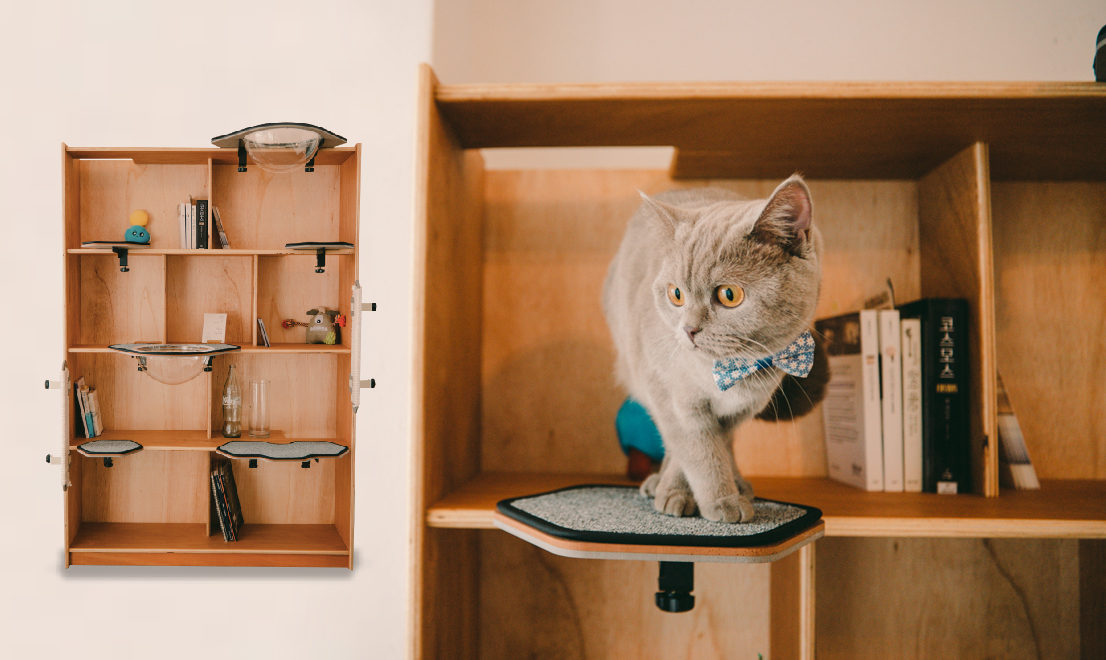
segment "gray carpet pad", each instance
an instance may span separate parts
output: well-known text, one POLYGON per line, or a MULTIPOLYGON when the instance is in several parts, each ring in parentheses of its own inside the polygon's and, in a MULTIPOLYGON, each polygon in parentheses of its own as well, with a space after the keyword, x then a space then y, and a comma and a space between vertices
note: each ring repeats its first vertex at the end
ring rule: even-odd
POLYGON ((724 523, 710 521, 698 516, 674 517, 655 511, 652 499, 640 494, 637 488, 625 486, 586 485, 504 500, 496 506, 501 513, 559 538, 595 542, 732 547, 751 547, 776 543, 814 526, 822 517, 818 509, 801 505, 762 499, 754 500, 755 517, 750 523, 724 523))
POLYGON ((142 449, 142 445, 136 442, 129 440, 93 440, 79 445, 78 448, 81 452, 87 455, 104 456, 112 456, 125 454, 142 449))
POLYGON ((231 441, 219 447, 219 451, 225 455, 235 458, 262 458, 274 460, 305 460, 313 458, 336 457, 341 455, 348 451, 348 447, 326 441, 295 441, 287 443, 273 443, 262 441, 231 441))

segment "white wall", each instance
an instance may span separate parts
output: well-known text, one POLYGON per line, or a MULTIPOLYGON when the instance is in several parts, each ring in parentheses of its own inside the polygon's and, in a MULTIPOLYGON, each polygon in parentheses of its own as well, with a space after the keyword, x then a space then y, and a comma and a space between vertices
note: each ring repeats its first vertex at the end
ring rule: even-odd
POLYGON ((408 593, 410 333, 414 129, 417 64, 430 56, 431 0, 225 2, 193 0, 186 3, 40 0, 1 5, 0 111, 7 125, 0 178, 4 245, 0 259, 0 287, 9 319, 2 332, 6 366, 0 384, 4 477, 0 479, 0 656, 10 658, 394 658, 406 655, 408 593), (43 390, 42 380, 57 373, 63 358, 61 145, 210 147, 210 137, 256 123, 285 120, 319 124, 363 144, 361 278, 367 296, 380 306, 365 332, 364 375, 377 377, 378 388, 362 397, 357 455, 355 570, 76 567, 62 570, 63 503, 59 471, 45 464, 43 455, 60 447, 59 394, 43 390))

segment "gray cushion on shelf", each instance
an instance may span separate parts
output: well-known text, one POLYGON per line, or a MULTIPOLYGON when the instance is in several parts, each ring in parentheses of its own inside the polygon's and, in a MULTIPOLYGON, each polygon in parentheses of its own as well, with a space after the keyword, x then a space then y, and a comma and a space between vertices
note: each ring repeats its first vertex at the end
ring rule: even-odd
POLYGON ((239 458, 263 458, 275 460, 305 460, 318 457, 336 457, 346 452, 348 447, 327 441, 296 441, 288 443, 274 443, 263 441, 231 441, 219 447, 219 451, 228 456, 239 458))

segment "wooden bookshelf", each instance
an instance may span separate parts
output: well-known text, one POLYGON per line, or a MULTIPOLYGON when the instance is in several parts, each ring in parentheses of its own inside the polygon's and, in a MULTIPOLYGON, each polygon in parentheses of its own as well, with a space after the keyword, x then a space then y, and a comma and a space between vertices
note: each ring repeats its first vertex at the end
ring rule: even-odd
POLYGON ((106 461, 80 455, 74 419, 70 420, 69 486, 66 496, 66 564, 228 565, 352 567, 355 421, 348 394, 353 336, 346 329, 337 345, 304 344, 304 328, 283 329, 282 319, 306 320, 305 310, 324 306, 349 316, 352 287, 357 278, 360 146, 325 150, 315 159, 315 172, 267 173, 251 162, 245 173, 238 173, 235 149, 74 148, 63 145, 66 357, 72 380, 82 377, 98 391, 105 431, 99 439, 131 439, 144 449, 106 461), (231 460, 245 519, 241 540, 225 544, 211 507, 210 472, 223 439, 221 393, 231 364, 243 393, 243 440, 248 440, 249 380, 262 377, 270 380, 270 442, 325 440, 350 448, 342 456, 311 461, 306 470, 297 462, 231 460), (109 348, 113 343, 189 343, 201 340, 203 313, 227 313, 226 341, 242 349, 212 357, 211 369, 180 385, 165 385, 138 371, 134 358, 109 348), (190 198, 206 198, 219 212, 234 249, 181 249, 177 204, 190 198), (150 246, 128 251, 129 272, 122 272, 111 249, 81 247, 86 241, 119 239, 134 208, 149 212, 150 246), (315 273, 315 255, 284 248, 284 244, 303 241, 344 241, 355 247, 326 252, 324 273, 315 273), (273 346, 261 346, 256 321, 264 320, 273 346))
POLYGON ((422 71, 416 221, 415 505, 413 554, 415 657, 594 656, 672 653, 705 657, 745 655, 761 629, 774 657, 861 657, 909 638, 916 657, 1003 655, 993 640, 1033 640, 1056 623, 1039 613, 1067 607, 1060 638, 1101 649, 1099 621, 1106 613, 1099 594, 1106 554, 1106 416, 1101 414, 1106 304, 1098 289, 1106 243, 1100 220, 1106 212, 1106 87, 1090 83, 698 83, 441 85, 428 67, 422 71), (611 477, 626 469, 612 423, 623 396, 611 375, 614 353, 599 301, 606 270, 640 197, 675 187, 719 186, 760 199, 795 170, 806 174, 825 247, 819 317, 850 311, 891 277, 898 299, 966 297, 970 306, 970 429, 974 493, 954 496, 866 493, 827 480, 821 413, 788 424, 749 422, 734 435, 737 460, 759 495, 820 507, 825 513, 826 539, 761 573, 712 569, 699 608, 679 617, 658 618, 644 598, 655 588, 655 567, 554 557, 488 526, 496 500, 611 477), (628 147, 674 146, 670 169, 485 169, 481 148, 628 147), (1010 492, 998 488, 995 370, 1000 370, 1044 486, 1039 492, 1010 492), (741 611, 746 627, 719 626, 718 612, 741 611), (977 625, 996 608, 1029 618, 1008 617, 977 625), (922 620, 919 602, 932 612, 960 614, 922 620), (1036 566, 1059 567, 1046 580, 1036 566))

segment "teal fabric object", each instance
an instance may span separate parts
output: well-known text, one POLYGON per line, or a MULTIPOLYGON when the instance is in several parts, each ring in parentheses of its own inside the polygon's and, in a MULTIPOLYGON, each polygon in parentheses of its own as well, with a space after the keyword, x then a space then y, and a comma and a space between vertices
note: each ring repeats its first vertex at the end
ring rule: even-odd
POLYGON ((621 448, 623 452, 628 454, 631 449, 636 449, 647 455, 652 460, 659 462, 663 459, 665 451, 659 431, 645 408, 638 401, 628 397, 618 411, 615 422, 621 448))
POLYGON ((124 238, 125 238, 125 242, 141 244, 150 244, 150 236, 145 227, 138 225, 133 225, 126 230, 124 238))

